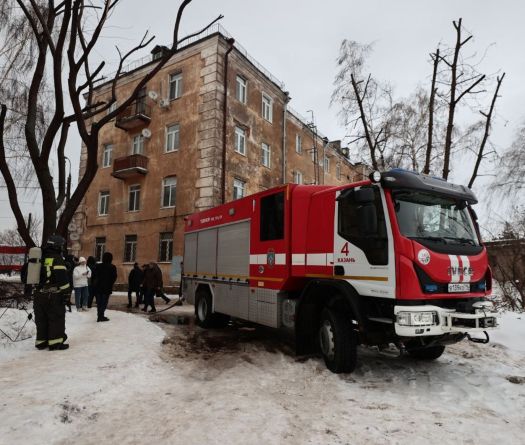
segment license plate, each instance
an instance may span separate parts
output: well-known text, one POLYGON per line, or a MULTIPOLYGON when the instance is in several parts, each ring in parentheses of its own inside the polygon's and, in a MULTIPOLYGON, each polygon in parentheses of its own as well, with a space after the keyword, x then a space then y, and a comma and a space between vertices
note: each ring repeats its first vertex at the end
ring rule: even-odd
POLYGON ((466 292, 470 292, 470 284, 468 283, 452 283, 448 284, 448 292, 453 293, 466 292))

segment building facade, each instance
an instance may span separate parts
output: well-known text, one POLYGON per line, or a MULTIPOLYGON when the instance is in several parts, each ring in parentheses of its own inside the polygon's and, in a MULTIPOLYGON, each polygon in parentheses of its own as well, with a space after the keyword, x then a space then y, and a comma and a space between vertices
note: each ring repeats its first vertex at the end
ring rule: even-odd
MULTIPOLYGON (((360 179, 365 172, 363 166, 350 164, 339 141, 330 141, 289 107, 290 97, 284 86, 246 53, 220 26, 196 39, 175 55, 147 85, 138 99, 100 133, 99 170, 70 227, 70 249, 74 254, 99 258, 105 250, 112 252, 118 271, 118 282, 124 282, 133 263, 159 262, 167 282, 173 265, 181 259, 183 244, 184 216, 284 183, 323 184, 342 184, 360 179)), ((150 60, 123 75, 118 82, 115 97, 125 97, 150 68, 162 47, 156 47, 150 60)), ((107 100, 110 96, 110 83, 97 86, 95 100, 107 100)), ((86 152, 81 153, 80 176, 85 168, 86 152)))

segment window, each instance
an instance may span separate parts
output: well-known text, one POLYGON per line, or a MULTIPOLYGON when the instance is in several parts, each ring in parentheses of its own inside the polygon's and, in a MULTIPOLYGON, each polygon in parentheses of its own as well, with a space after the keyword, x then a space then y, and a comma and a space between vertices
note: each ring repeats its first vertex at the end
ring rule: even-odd
POLYGON ((101 262, 102 261, 102 257, 106 250, 106 238, 104 237, 97 237, 95 240, 95 247, 94 256, 97 262, 101 262))
POLYGON ((110 195, 109 191, 101 191, 99 194, 98 210, 98 214, 101 216, 108 215, 109 209, 109 201, 110 195))
POLYGON ((176 99, 182 96, 182 72, 180 72, 175 74, 171 74, 169 77, 169 99, 172 100, 176 99))
POLYGON ((263 166, 270 168, 271 166, 271 152, 270 147, 267 143, 262 143, 261 148, 261 162, 263 166))
POLYGON ((173 234, 170 232, 166 232, 164 233, 160 233, 159 250, 159 262, 171 262, 173 255, 173 234))
POLYGON ((162 195, 162 207, 166 208, 167 207, 175 207, 176 203, 176 191, 177 177, 168 177, 163 180, 162 195))
POLYGON ((243 103, 246 104, 247 100, 247 81, 243 77, 238 75, 237 77, 236 75, 236 99, 243 103))
POLYGON ((302 138, 300 134, 298 132, 296 135, 296 144, 295 149, 297 153, 301 154, 302 152, 302 138))
POLYGON ((330 169, 330 165, 329 158, 326 156, 324 156, 324 171, 327 173, 329 173, 330 169))
POLYGON ((272 122, 273 114, 273 101, 271 97, 264 93, 262 93, 262 117, 266 120, 270 122, 272 122))
POLYGON ((316 157, 316 153, 317 149, 314 147, 310 150, 311 155, 311 159, 315 164, 316 157))
POLYGON ((146 89, 147 88, 143 87, 138 92, 135 104, 135 112, 138 114, 145 114, 146 112, 146 89))
POLYGON ((299 171, 295 171, 294 174, 294 183, 297 184, 303 184, 303 176, 301 172, 299 171))
POLYGON ((125 237, 124 256, 124 262, 135 262, 136 260, 137 244, 137 235, 126 235, 125 237))
POLYGON ((129 194, 128 211, 136 211, 140 210, 140 185, 133 185, 129 187, 129 194))
POLYGON ((174 124, 166 127, 166 134, 165 151, 168 152, 178 150, 179 146, 180 136, 180 129, 179 124, 174 124))
POLYGON ((336 165, 336 178, 339 180, 341 180, 341 165, 342 164, 338 163, 336 165))
POLYGON ((243 155, 246 155, 246 132, 243 128, 236 126, 235 129, 235 151, 243 155))
MULTIPOLYGON (((345 239, 363 251, 370 265, 384 265, 388 264, 388 248, 385 218, 379 188, 373 186, 373 192, 374 200, 369 203, 360 202, 355 190, 348 189, 342 193, 338 199, 338 234, 345 239), (369 227, 364 223, 371 214, 375 214, 377 222, 377 230, 373 233, 368 233, 369 227)), ((362 187, 361 190, 367 189, 367 187, 362 187)))
POLYGON ((139 134, 133 137, 132 148, 132 154, 143 154, 144 150, 144 137, 141 135, 143 134, 139 134))
POLYGON ((102 166, 103 168, 110 167, 112 162, 112 157, 113 145, 111 144, 105 144, 103 150, 102 166))
POLYGON ((245 196, 245 192, 246 182, 243 181, 238 179, 234 179, 233 186, 233 200, 235 200, 241 198, 245 196))
POLYGON ((260 229, 260 241, 278 240, 284 238, 284 192, 280 192, 275 194, 261 198, 260 229))

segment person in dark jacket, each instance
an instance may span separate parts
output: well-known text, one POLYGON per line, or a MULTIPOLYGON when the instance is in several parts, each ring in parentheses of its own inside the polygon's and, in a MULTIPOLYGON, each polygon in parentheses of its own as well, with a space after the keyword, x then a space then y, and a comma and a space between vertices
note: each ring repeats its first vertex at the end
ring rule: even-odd
POLYGON ((42 253, 40 282, 35 291, 33 307, 37 332, 35 345, 37 349, 62 350, 68 349, 69 345, 65 343, 67 336, 65 332, 65 302, 70 300, 71 290, 66 263, 62 255, 62 250, 65 243, 64 238, 58 235, 51 235, 47 241, 42 253))
MULTIPOLYGON (((73 271, 77 264, 77 259, 74 255, 68 254, 67 253, 64 255, 64 259, 67 270, 71 290, 73 290, 73 271)), ((66 306, 68 307, 68 311, 71 312, 71 295, 66 301, 66 306)))
POLYGON ((90 308, 92 307, 92 302, 96 295, 96 290, 95 286, 96 282, 96 267, 97 265, 96 260, 93 256, 89 256, 87 260, 87 265, 91 271, 91 277, 88 281, 88 293, 89 291, 87 307, 90 308))
POLYGON ((143 281, 144 295, 144 307, 142 311, 146 312, 149 305, 152 309, 148 312, 156 312, 156 310, 154 302, 154 298, 157 291, 159 291, 162 286, 162 276, 159 269, 157 268, 155 263, 151 262, 145 270, 144 275, 143 281))
POLYGON ((163 279, 162 272, 158 264, 154 263, 150 263, 150 264, 154 264, 154 266, 157 270, 158 274, 160 277, 160 286, 158 290, 156 292, 156 297, 160 297, 166 302, 164 303, 169 303, 171 300, 166 295, 163 290, 163 279))
POLYGON ((112 263, 113 255, 109 252, 104 252, 102 259, 102 263, 97 265, 96 271, 97 307, 97 322, 110 321, 105 315, 105 311, 107 307, 109 299, 113 289, 113 286, 117 278, 117 272, 116 268, 112 263))
POLYGON ((135 307, 139 307, 142 302, 141 293, 141 286, 143 279, 143 273, 141 269, 138 264, 139 263, 134 263, 134 267, 130 272, 128 276, 128 303, 127 307, 130 308, 132 307, 132 293, 135 292, 136 294, 136 300, 135 307))

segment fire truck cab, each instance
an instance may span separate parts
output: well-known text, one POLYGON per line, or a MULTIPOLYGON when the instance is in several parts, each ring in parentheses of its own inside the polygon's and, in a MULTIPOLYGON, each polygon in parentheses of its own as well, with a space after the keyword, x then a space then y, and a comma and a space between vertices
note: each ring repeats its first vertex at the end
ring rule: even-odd
POLYGON ((475 211, 470 207, 478 201, 470 189, 422 174, 396 169, 384 173, 374 172, 369 180, 342 186, 308 185, 283 185, 186 217, 182 292, 187 301, 194 304, 197 323, 203 327, 223 326, 232 317, 272 327, 294 330, 297 354, 321 352, 327 367, 334 372, 351 372, 356 366, 358 345, 386 345, 392 343, 418 359, 436 359, 442 354, 446 345, 468 338, 480 342, 488 342, 487 331, 496 327, 496 314, 487 298, 491 291, 491 274, 485 249, 481 243, 475 211))

